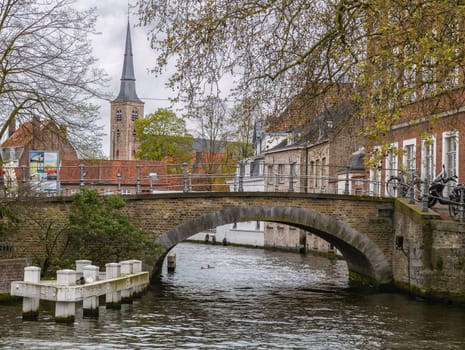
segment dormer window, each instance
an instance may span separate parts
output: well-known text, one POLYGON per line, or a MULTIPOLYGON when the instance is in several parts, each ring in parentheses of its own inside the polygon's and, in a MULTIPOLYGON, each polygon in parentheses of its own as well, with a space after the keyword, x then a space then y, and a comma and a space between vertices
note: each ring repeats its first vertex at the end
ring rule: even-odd
POLYGON ((115 116, 115 121, 118 122, 122 121, 122 114, 121 110, 117 110, 115 116))
POLYGON ((132 111, 132 115, 131 117, 132 121, 134 121, 138 119, 138 112, 135 110, 132 111))

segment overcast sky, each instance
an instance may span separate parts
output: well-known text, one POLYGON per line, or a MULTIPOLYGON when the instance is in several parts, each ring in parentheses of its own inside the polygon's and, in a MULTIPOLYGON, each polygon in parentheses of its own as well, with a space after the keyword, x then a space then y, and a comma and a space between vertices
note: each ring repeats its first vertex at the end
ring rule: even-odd
MULTIPOLYGON (((92 37, 94 55, 99 61, 97 65, 105 70, 111 79, 108 90, 112 98, 116 97, 119 91, 122 70, 127 22, 128 4, 127 0, 77 0, 78 7, 83 8, 96 7, 98 15, 96 30, 99 34, 92 37)), ((145 102, 144 109, 145 114, 152 113, 158 108, 171 106, 167 98, 174 93, 165 87, 166 77, 156 77, 148 72, 153 65, 154 59, 154 52, 150 47, 147 38, 147 30, 136 25, 138 21, 135 15, 130 15, 131 33, 133 47, 134 65, 136 80, 136 88, 138 96, 145 102)), ((103 152, 105 156, 109 154, 110 101, 101 101, 100 117, 106 134, 103 145, 103 152)))

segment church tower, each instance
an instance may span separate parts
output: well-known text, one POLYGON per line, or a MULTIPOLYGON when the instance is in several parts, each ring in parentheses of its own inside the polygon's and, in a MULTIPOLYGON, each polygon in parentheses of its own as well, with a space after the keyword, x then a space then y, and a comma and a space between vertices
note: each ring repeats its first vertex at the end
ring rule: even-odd
POLYGON ((137 96, 135 85, 135 79, 131 38, 129 20, 128 22, 123 67, 119 94, 115 100, 111 102, 110 145, 110 160, 134 160, 137 149, 136 134, 135 132, 134 121, 144 117, 144 104, 137 96))

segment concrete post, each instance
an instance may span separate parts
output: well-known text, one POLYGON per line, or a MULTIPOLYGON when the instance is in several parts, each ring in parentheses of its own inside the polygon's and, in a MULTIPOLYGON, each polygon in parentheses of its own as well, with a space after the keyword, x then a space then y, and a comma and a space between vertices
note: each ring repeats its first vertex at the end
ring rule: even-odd
POLYGON ((76 260, 75 262, 76 268, 76 272, 79 276, 79 277, 83 274, 84 268, 84 267, 88 265, 92 265, 92 262, 89 260, 76 260))
MULTIPOLYGON (((115 292, 111 293, 107 293, 106 296, 106 307, 110 309, 120 309, 121 307, 121 292, 115 292)), ((120 275, 120 264, 116 263, 108 263, 104 266, 106 266, 106 279, 110 279, 119 277, 120 275)))
MULTIPOLYGON (((75 302, 69 301, 57 301, 55 307, 55 321, 58 322, 70 323, 74 322, 75 316, 75 302)), ((66 269, 64 270, 57 270, 57 286, 71 286, 76 284, 76 272, 73 270, 66 269)))
MULTIPOLYGON (((133 296, 132 298, 133 291, 131 287, 128 288, 121 291, 121 303, 126 304, 132 304, 133 302, 133 296)), ((133 273, 133 266, 132 261, 121 261, 120 264, 121 268, 120 273, 121 271, 121 275, 128 275, 133 273)))
POLYGON ((167 257, 167 271, 171 273, 175 271, 176 267, 176 254, 174 253, 169 253, 167 257))
MULTIPOLYGON (((30 297, 23 297, 23 309, 22 314, 23 320, 38 320, 39 308, 39 304, 40 300, 39 295, 35 295, 30 297)), ((24 282, 39 283, 40 281, 40 275, 41 271, 40 267, 30 266, 24 268, 24 282)))
MULTIPOLYGON (((83 300, 83 317, 98 317, 99 313, 99 295, 95 296, 92 296, 83 300)), ((98 280, 99 272, 99 267, 90 264, 83 267, 83 274, 84 280, 86 284, 94 282, 98 280)))
MULTIPOLYGON (((131 260, 132 264, 132 271, 134 274, 142 272, 142 261, 138 260, 131 260)), ((137 286, 133 288, 133 298, 139 298, 143 295, 142 294, 144 288, 141 286, 137 286)))

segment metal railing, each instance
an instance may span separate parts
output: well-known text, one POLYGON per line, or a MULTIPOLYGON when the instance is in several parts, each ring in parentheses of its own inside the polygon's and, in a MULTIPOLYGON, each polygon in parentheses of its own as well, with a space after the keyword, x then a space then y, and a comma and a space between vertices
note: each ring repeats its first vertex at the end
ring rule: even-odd
MULTIPOLYGON (((83 162, 73 166, 31 168, 25 166, 15 167, 4 166, 0 172, 0 197, 53 196, 70 196, 85 188, 94 188, 102 195, 116 194, 121 195, 138 195, 174 192, 279 192, 322 193, 345 195, 387 197, 408 197, 411 203, 417 203, 427 211, 428 183, 412 175, 403 177, 400 171, 382 168, 353 170, 345 166, 326 165, 313 168, 292 162, 279 167, 274 164, 262 164, 263 173, 246 173, 241 166, 220 164, 168 164, 161 163, 146 165, 139 163, 132 166, 107 166, 103 164, 87 164, 83 162), (392 177, 388 174, 400 174, 392 177)), ((451 215, 461 221, 465 221, 465 206, 462 197, 455 195, 454 199, 450 201, 451 215)))

